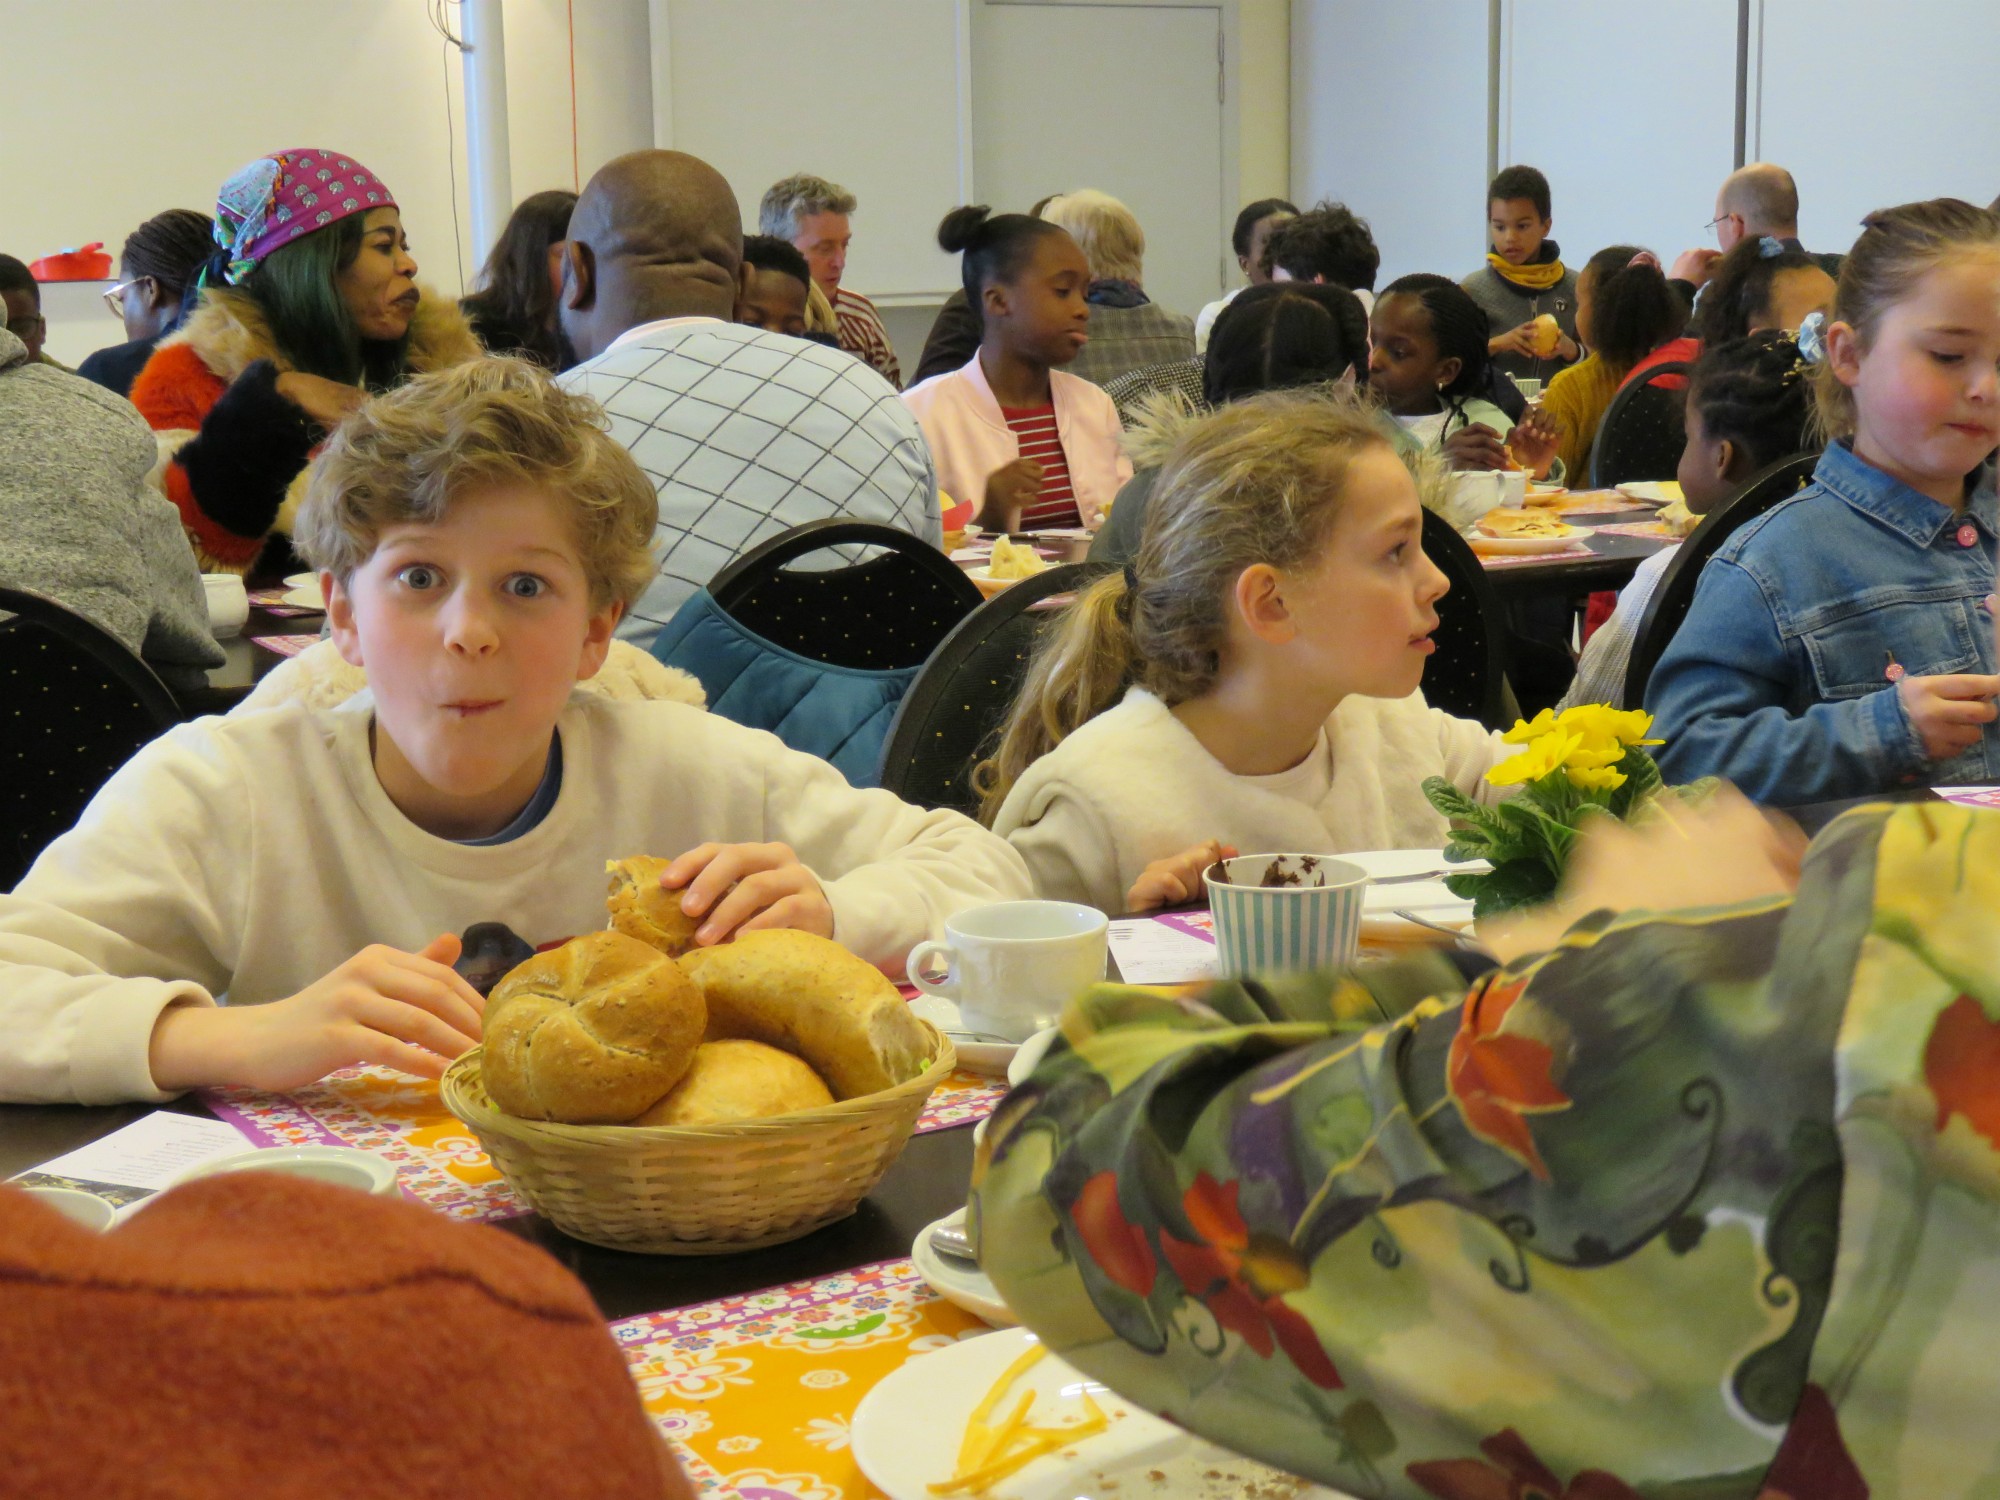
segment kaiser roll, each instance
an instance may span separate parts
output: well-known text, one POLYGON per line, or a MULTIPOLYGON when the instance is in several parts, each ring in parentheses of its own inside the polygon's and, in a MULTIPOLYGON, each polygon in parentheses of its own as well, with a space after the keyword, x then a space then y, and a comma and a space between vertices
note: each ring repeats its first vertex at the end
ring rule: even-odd
POLYGON ((695 947, 695 934, 699 921, 682 913, 680 902, 682 893, 664 891, 658 880, 670 861, 650 856, 637 856, 606 864, 610 879, 607 900, 611 928, 647 943, 670 957, 677 957, 695 947))
POLYGON ((618 931, 587 934, 517 965, 491 992, 484 1020, 483 1074, 488 1092, 499 1109, 518 1117, 578 1124, 627 1122, 663 1097, 686 1073, 705 1029, 706 1011, 701 992, 673 962, 654 948, 618 931))
POLYGON ((702 1043, 682 1080, 661 1100, 631 1122, 640 1126, 695 1126, 774 1117, 832 1105, 836 1100, 818 1075, 800 1058, 758 1042, 745 1040, 724 1040, 702 1043))

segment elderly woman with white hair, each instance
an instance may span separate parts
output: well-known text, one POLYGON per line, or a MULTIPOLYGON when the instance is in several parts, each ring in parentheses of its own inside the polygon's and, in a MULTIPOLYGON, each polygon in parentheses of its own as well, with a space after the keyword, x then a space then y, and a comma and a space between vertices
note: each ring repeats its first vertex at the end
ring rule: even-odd
POLYGON ((1041 216, 1065 229, 1083 250, 1092 278, 1087 297, 1092 309, 1090 340, 1070 367, 1070 372, 1101 385, 1136 368, 1195 359, 1193 321, 1151 302, 1143 289, 1144 232, 1129 207, 1106 193, 1088 189, 1057 196, 1042 211, 1041 216))

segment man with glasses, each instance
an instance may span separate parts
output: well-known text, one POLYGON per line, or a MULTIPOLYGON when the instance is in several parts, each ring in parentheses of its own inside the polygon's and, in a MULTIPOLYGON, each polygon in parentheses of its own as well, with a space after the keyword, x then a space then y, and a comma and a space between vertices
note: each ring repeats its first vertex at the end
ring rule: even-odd
POLYGON ((46 330, 46 321, 41 310, 39 286, 25 263, 11 256, 0 253, 0 301, 4 301, 6 330, 26 345, 30 360, 55 365, 43 352, 46 330))
MULTIPOLYGON (((1677 289, 1691 305, 1699 288, 1706 283, 1719 259, 1745 238, 1774 238, 1785 248, 1806 253, 1798 237, 1799 194, 1791 173, 1773 163, 1750 163, 1732 173, 1719 188, 1715 204, 1715 215, 1704 228, 1714 232, 1719 249, 1695 248, 1683 252, 1675 261, 1670 278, 1677 289)), ((1837 279, 1842 257, 1837 254, 1815 254, 1812 258, 1837 279)))

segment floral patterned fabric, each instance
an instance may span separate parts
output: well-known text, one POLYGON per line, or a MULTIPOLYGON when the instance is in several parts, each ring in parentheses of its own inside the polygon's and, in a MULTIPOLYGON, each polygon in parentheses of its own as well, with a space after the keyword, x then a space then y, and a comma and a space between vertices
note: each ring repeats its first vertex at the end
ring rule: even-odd
POLYGON ((974 1178, 985 1266, 1011 1305, 1064 1356, 1127 1396, 1204 1435, 1357 1496, 1492 1500, 1949 1499, 2000 1494, 2000 1425, 1992 1420, 1991 1348, 2000 1269, 2000 814, 1930 804, 1850 813, 1814 843, 1796 898, 1720 909, 1587 918, 1550 953, 1478 974, 1437 953, 1319 980, 1217 984, 1195 1000, 1106 985, 1079 999, 1043 1065, 995 1112, 974 1178))

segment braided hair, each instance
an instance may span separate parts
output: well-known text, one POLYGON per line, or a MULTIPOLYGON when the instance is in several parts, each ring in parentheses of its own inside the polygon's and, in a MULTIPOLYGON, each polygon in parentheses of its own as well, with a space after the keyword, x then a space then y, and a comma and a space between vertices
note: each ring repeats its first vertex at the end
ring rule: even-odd
POLYGON ((182 297, 214 250, 212 221, 207 214, 185 209, 170 209, 142 223, 124 240, 119 259, 125 275, 131 279, 150 278, 175 299, 182 297))
POLYGON ((1621 376, 1658 347, 1678 336, 1686 323, 1686 309, 1655 260, 1639 247, 1619 244, 1599 251, 1588 260, 1579 277, 1589 280, 1592 295, 1591 326, 1592 351, 1613 372, 1621 376))
POLYGON ((1768 237, 1746 236, 1716 264, 1696 309, 1692 332, 1705 345, 1739 339, 1747 334, 1753 321, 1769 310, 1777 277, 1785 271, 1817 269, 1818 263, 1803 251, 1782 248, 1768 237))
POLYGON ((1257 392, 1334 382, 1353 369, 1358 379, 1366 372, 1368 353, 1367 319, 1358 298, 1348 289, 1328 284, 1288 282, 1249 287, 1232 299, 1215 321, 1204 360, 1204 395, 1212 408, 1257 392))
POLYGON ((1744 337, 1706 346, 1690 371, 1687 398, 1710 439, 1727 439, 1747 454, 1753 470, 1812 447, 1807 430, 1812 414, 1811 378, 1793 335, 1779 330, 1762 330, 1744 337))
POLYGON ((1441 358, 1457 358, 1461 366, 1454 379, 1438 391, 1448 416, 1439 435, 1466 424, 1466 400, 1488 388, 1488 320, 1485 313, 1463 287, 1448 277, 1431 273, 1414 273, 1397 279, 1383 290, 1382 297, 1404 294, 1417 298, 1424 306, 1441 358))

